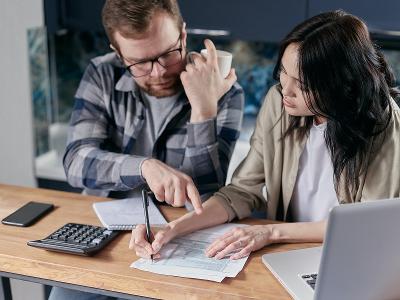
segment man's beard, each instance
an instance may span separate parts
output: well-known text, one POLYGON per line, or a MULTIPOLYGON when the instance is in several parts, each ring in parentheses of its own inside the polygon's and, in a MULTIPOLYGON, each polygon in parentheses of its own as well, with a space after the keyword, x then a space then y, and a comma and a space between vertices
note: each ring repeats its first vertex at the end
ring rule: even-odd
POLYGON ((138 83, 141 89, 149 95, 152 96, 159 98, 167 97, 172 96, 178 93, 182 88, 182 84, 179 75, 174 79, 174 80, 173 84, 162 89, 158 89, 150 83, 151 84, 148 84, 142 85, 138 83))

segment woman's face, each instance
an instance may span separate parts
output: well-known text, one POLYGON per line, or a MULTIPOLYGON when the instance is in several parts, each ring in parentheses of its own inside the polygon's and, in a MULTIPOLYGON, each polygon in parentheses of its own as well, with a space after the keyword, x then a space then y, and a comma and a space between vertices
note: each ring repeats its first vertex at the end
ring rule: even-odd
POLYGON ((282 99, 284 107, 288 114, 294 116, 310 116, 315 115, 309 109, 306 104, 305 97, 305 93, 302 88, 302 84, 299 79, 298 60, 298 44, 294 43, 288 45, 284 53, 281 61, 280 82, 282 89, 282 93, 283 97, 282 99))

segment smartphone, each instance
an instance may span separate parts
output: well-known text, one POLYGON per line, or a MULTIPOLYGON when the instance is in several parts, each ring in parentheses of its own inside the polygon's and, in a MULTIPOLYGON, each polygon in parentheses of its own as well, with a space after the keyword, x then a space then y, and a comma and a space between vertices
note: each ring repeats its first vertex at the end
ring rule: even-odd
POLYGON ((35 202, 31 201, 26 204, 2 220, 2 224, 11 225, 24 227, 32 225, 36 221, 49 212, 54 208, 54 205, 45 203, 35 202))

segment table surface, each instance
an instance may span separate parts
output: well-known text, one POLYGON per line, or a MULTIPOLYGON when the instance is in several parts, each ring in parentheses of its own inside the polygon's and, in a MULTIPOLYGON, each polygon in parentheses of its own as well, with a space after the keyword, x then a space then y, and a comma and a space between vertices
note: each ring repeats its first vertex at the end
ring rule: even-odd
MULTIPOLYGON (((234 278, 225 278, 222 283, 218 283, 201 280, 160 275, 134 269, 129 267, 132 262, 138 259, 134 252, 128 249, 130 235, 128 231, 121 234, 101 251, 93 257, 85 257, 47 251, 27 246, 27 241, 43 238, 66 223, 72 222, 96 225, 101 225, 92 208, 92 203, 109 199, 42 189, 26 188, 0 184, 0 218, 2 219, 29 201, 37 201, 55 204, 55 208, 51 213, 30 227, 17 227, 0 224, 0 272, 20 275, 26 277, 33 281, 40 279, 54 281, 73 286, 77 285, 105 291, 163 299, 282 299, 292 299, 286 291, 264 265, 261 260, 262 254, 309 247, 320 245, 311 243, 305 244, 285 244, 273 245, 251 254, 243 270, 234 278)), ((185 209, 162 206, 159 208, 168 221, 174 219, 185 213, 185 209)), ((240 223, 253 224, 265 224, 269 221, 256 219, 246 219, 240 223)))

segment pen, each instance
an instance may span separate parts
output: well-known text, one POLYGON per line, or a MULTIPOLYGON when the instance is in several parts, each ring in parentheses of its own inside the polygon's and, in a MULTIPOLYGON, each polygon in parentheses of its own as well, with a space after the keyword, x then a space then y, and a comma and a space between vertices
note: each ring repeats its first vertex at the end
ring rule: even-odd
MULTIPOLYGON (((148 197, 148 192, 147 188, 143 188, 142 191, 142 196, 144 212, 145 221, 146 231, 146 236, 147 240, 151 245, 151 234, 149 218, 148 211, 149 202, 148 197)), ((151 255, 151 258, 153 264, 153 255, 151 255)))

